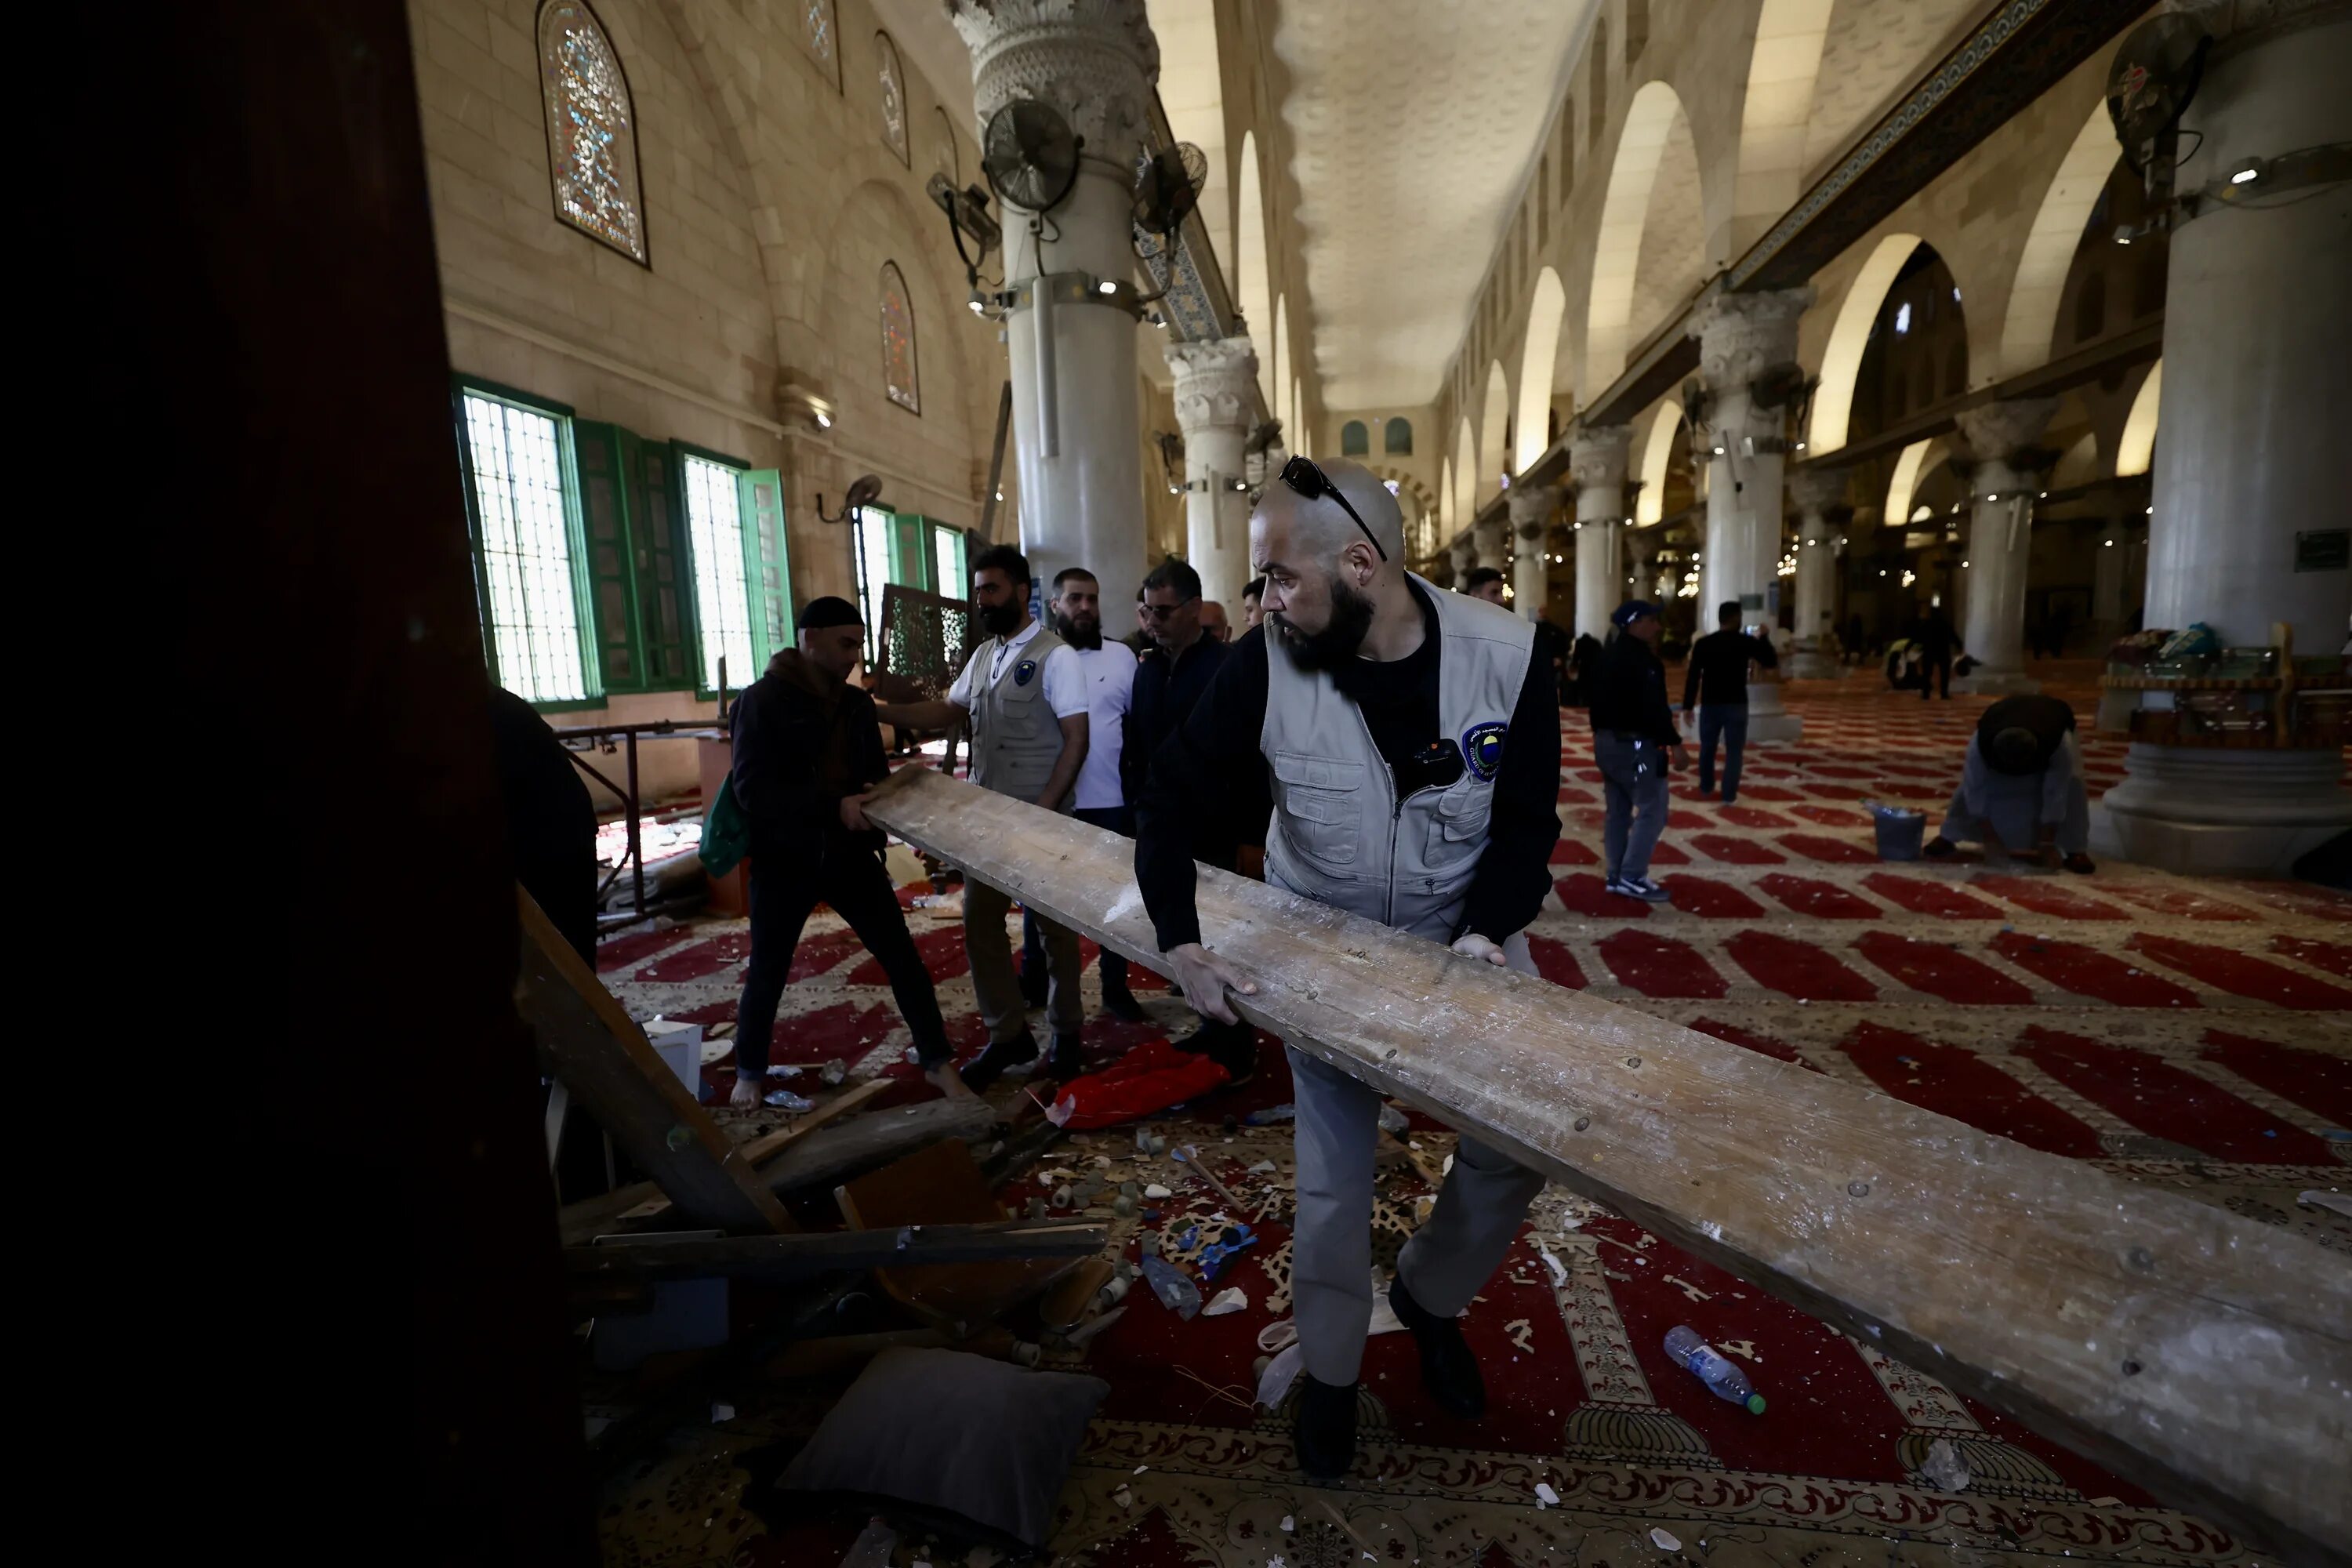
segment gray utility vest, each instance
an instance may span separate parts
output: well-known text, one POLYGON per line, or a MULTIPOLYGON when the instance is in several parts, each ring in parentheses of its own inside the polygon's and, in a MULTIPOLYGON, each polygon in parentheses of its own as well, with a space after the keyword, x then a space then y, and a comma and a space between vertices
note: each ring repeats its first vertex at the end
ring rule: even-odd
POLYGON ((1436 607, 1439 637, 1439 734, 1461 746, 1465 764, 1461 781, 1445 789, 1423 789, 1399 803, 1391 771, 1357 705, 1326 674, 1300 669, 1276 635, 1267 633, 1269 684, 1261 749, 1271 771, 1276 810, 1265 856, 1267 880, 1295 893, 1443 943, 1454 940, 1471 881, 1487 841, 1494 782, 1534 646, 1534 624, 1481 600, 1437 589, 1415 576, 1436 607))
POLYGON ((1049 654, 1066 646, 1051 630, 1041 626, 1034 637, 1005 661, 1002 673, 992 681, 988 678, 1003 638, 990 637, 972 655, 971 782, 986 789, 1031 801, 1035 800, 1048 781, 1065 743, 1059 722, 1044 693, 1044 665, 1049 654))

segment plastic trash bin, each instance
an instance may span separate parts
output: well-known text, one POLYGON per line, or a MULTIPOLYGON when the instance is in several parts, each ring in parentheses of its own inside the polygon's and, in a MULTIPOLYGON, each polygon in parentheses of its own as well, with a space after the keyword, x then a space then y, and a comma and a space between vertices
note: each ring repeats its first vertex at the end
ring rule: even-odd
POLYGON ((1914 861, 1921 858, 1926 816, 1922 811, 1874 804, 1871 807, 1880 859, 1890 861, 1914 861))

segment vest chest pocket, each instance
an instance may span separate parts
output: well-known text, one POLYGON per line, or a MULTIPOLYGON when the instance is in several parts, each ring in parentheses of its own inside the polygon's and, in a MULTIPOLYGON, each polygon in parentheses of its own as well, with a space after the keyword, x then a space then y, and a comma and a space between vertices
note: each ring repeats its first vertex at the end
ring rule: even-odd
POLYGON ((1360 762, 1278 750, 1271 762, 1278 788, 1277 823, 1292 847, 1308 862, 1330 868, 1352 867, 1359 856, 1364 806, 1360 797, 1365 768, 1360 762))
POLYGON ((1491 821, 1492 786, 1467 779, 1439 796, 1431 818, 1425 854, 1432 868, 1454 864, 1476 856, 1484 847, 1491 821))

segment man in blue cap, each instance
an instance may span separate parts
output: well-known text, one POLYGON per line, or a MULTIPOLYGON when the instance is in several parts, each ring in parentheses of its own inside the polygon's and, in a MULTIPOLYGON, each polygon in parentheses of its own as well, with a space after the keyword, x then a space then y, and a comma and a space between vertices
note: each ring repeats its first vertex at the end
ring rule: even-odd
POLYGON ((1670 706, 1664 667, 1654 649, 1663 627, 1657 605, 1634 599, 1621 605, 1611 616, 1616 634, 1606 650, 1589 702, 1597 764, 1603 775, 1607 808, 1603 843, 1609 891, 1651 902, 1666 901, 1668 890, 1646 878, 1650 858, 1666 821, 1669 756, 1675 770, 1687 761, 1670 706))

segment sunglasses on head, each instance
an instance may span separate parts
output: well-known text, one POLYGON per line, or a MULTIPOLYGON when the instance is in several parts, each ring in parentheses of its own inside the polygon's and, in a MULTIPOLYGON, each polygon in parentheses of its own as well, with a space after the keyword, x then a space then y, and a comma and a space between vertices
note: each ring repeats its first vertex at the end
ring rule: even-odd
POLYGON ((1327 497, 1336 501, 1357 525, 1383 562, 1387 560, 1384 550, 1352 506, 1318 467, 1304 457, 1291 457, 1279 475, 1282 482, 1300 497, 1311 500, 1327 497))

